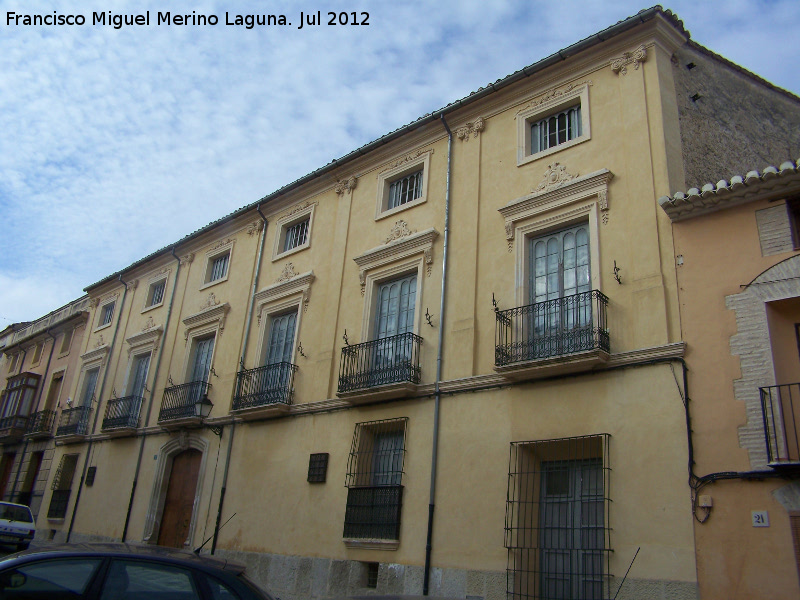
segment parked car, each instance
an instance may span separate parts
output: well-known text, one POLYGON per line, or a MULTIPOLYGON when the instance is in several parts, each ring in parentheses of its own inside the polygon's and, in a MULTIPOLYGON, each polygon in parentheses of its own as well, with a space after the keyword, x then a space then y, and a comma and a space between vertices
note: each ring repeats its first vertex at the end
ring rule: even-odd
POLYGON ((83 543, 46 546, 17 553, 0 560, 0 598, 7 600, 23 599, 164 600, 276 600, 246 577, 243 565, 191 552, 163 547, 117 543, 83 543))
POLYGON ((14 546, 18 550, 22 550, 27 549, 35 534, 35 525, 33 516, 29 507, 24 505, 5 502, 0 502, 0 545, 7 546, 14 546))

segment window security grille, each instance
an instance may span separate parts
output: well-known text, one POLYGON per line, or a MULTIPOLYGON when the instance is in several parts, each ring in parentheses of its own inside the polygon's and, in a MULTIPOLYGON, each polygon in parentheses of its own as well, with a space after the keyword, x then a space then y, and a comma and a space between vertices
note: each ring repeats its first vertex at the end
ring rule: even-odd
POLYGON ((420 170, 403 177, 391 183, 389 189, 389 193, 387 209, 391 209, 414 200, 422 196, 422 180, 423 170, 420 170))
POLYGON ((608 434, 527 442, 511 443, 505 531, 505 545, 508 550, 507 573, 507 593, 509 600, 580 598, 590 600, 603 598, 608 586, 610 549, 608 508, 609 492, 608 434))
POLYGON ((287 251, 305 244, 307 239, 308 233, 309 219, 305 219, 287 228, 285 232, 285 236, 283 248, 283 252, 287 251))
POLYGON ((147 306, 154 306, 159 304, 163 301, 163 297, 165 289, 165 281, 160 281, 151 285, 149 302, 147 306))
POLYGON ((95 480, 97 467, 96 466, 92 466, 87 469, 85 481, 86 486, 92 486, 95 480))
POLYGON ((574 106, 538 121, 531 123, 531 153, 534 154, 553 147, 579 137, 582 135, 581 106, 574 106))
POLYGON ((318 453, 310 455, 307 480, 310 483, 321 483, 326 481, 326 476, 329 457, 329 453, 318 453))
POLYGON ((115 303, 111 302, 103 306, 101 317, 101 326, 111 323, 113 315, 115 303))
POLYGON ((345 538, 361 538, 399 540, 400 516, 403 488, 401 484, 405 452, 404 441, 408 418, 357 423, 348 461, 348 470, 345 485, 349 487, 343 534, 345 538))
POLYGON ((208 282, 216 281, 226 276, 229 260, 229 254, 224 254, 213 259, 211 266, 211 270, 208 282))
POLYGON ((369 588, 376 589, 378 584, 379 566, 381 565, 378 563, 372 562, 367 564, 367 578, 366 587, 369 588))
POLYGON ((66 514, 70 495, 72 482, 77 464, 78 454, 67 454, 62 456, 59 466, 53 479, 51 500, 48 511, 48 518, 64 518, 66 514))

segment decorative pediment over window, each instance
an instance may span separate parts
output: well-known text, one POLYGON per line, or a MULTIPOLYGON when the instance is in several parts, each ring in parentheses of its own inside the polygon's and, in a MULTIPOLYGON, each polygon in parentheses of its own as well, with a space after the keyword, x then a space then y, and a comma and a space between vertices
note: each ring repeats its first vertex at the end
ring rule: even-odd
POLYGON ((614 175, 606 168, 584 176, 569 173, 566 167, 554 162, 546 170, 542 181, 538 183, 530 194, 513 200, 499 210, 505 221, 506 238, 508 242, 508 251, 512 252, 517 223, 555 209, 563 209, 594 197, 602 216, 603 223, 607 223, 609 206, 608 197, 608 185, 614 175))
POLYGON ((366 275, 367 271, 394 261, 403 259, 420 253, 424 254, 425 263, 427 267, 427 275, 430 276, 433 260, 432 248, 434 240, 438 237, 439 233, 433 228, 417 233, 404 234, 408 230, 407 223, 403 222, 403 235, 396 239, 394 235, 390 235, 388 243, 365 252, 353 259, 359 267, 359 276, 363 295, 366 282, 366 275))
MULTIPOLYGON (((303 311, 306 312, 310 296, 310 287, 315 277, 312 270, 302 274, 297 274, 287 279, 279 278, 278 282, 264 288, 255 294, 255 302, 260 307, 266 304, 275 302, 298 294, 302 296, 303 311)), ((257 314, 260 321, 261 311, 258 309, 257 314)))
POLYGON ((110 346, 107 344, 102 344, 83 354, 80 357, 84 364, 99 362, 103 366, 110 352, 110 346))
POLYGON ((211 293, 208 299, 204 304, 200 312, 189 316, 184 319, 183 323, 186 327, 184 334, 185 341, 188 340, 189 331, 196 328, 212 324, 216 321, 218 325, 217 329, 221 335, 223 329, 224 330, 226 316, 231 307, 228 302, 222 303, 211 293))
POLYGON ((152 351, 158 350, 163 333, 163 325, 155 326, 153 320, 149 319, 144 330, 127 338, 126 341, 129 345, 128 350, 128 356, 135 352, 139 354, 141 350, 149 349, 152 351))

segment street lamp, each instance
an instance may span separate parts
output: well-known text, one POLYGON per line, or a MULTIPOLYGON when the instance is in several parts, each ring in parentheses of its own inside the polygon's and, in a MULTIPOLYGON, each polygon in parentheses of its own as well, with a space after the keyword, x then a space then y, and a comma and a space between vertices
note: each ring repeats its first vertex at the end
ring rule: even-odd
MULTIPOLYGON (((205 393, 194 405, 194 413, 196 417, 198 417, 204 421, 209 415, 213 407, 213 404, 205 393)), ((219 437, 221 437, 222 431, 222 426, 216 426, 205 424, 212 432, 219 437)))
POLYGON ((194 405, 194 410, 195 416, 205 419, 210 414, 213 404, 205 393, 194 405))

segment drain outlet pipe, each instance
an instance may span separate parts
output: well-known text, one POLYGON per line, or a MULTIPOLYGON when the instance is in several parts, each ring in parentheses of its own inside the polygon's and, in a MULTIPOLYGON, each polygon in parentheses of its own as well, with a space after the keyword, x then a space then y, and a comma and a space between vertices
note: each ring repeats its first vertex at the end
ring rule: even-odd
POLYGON ((445 302, 446 295, 450 200, 450 188, 452 153, 452 133, 442 113, 440 117, 448 136, 448 142, 445 205, 445 220, 443 241, 442 280, 442 286, 440 303, 437 359, 434 398, 434 414, 430 489, 423 587, 423 595, 427 596, 429 592, 429 586, 431 562, 433 523, 434 514, 438 452, 440 401, 441 396, 440 385, 442 374, 442 360, 443 354, 445 302))
MULTIPOLYGON (((263 224, 252 288, 250 304, 249 310, 247 315, 241 352, 240 365, 243 370, 246 349, 249 338, 250 328, 260 272, 263 252, 263 247, 268 223, 267 219, 260 209, 261 204, 259 202, 256 209, 262 220, 263 224)), ((231 430, 228 438, 227 453, 224 467, 218 507, 210 554, 214 555, 217 543, 224 500, 226 492, 235 426, 235 420, 231 424, 231 430)))
MULTIPOLYGON (((141 466, 146 435, 142 434, 133 481, 122 534, 121 541, 125 543, 129 526, 132 510, 132 506, 138 482, 138 478, 141 466)), ((176 272, 164 326, 162 337, 166 338, 173 308, 173 304, 178 284, 181 262, 179 258, 175 253, 175 245, 170 250, 177 263, 176 266, 176 272)), ((155 392, 155 385, 157 381, 160 368, 162 355, 165 344, 165 339, 162 339, 159 345, 158 357, 153 378, 153 390, 151 390, 145 420, 143 426, 147 427, 150 418, 155 392)))

